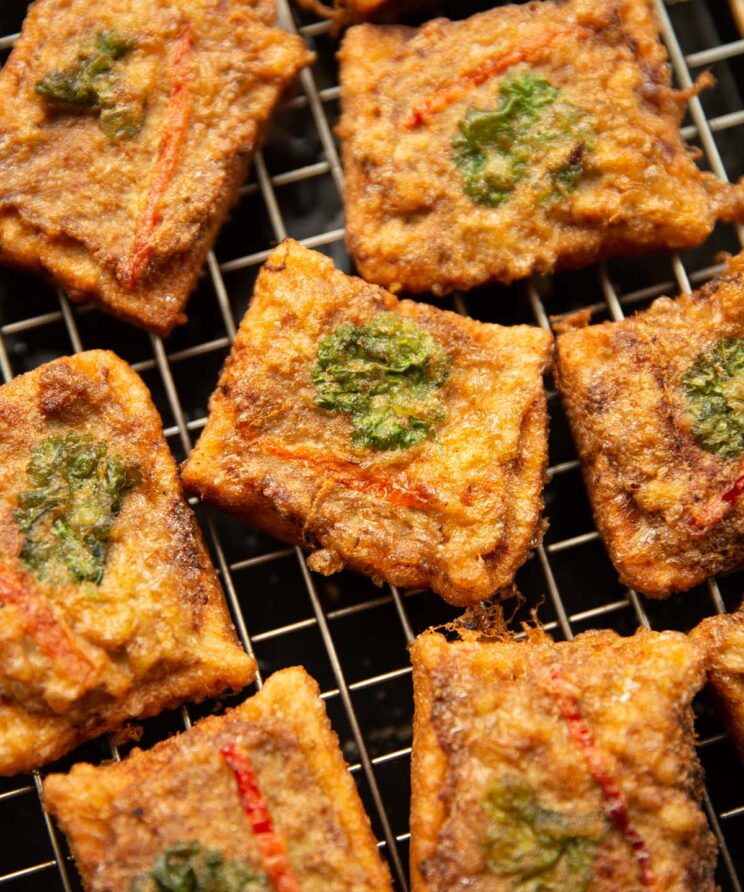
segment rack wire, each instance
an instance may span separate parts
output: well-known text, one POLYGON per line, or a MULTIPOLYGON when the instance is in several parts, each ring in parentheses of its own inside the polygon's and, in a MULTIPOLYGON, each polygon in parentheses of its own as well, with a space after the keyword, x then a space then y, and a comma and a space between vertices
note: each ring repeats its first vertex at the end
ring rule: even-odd
MULTIPOLYGON (((341 199, 343 176, 333 132, 339 96, 330 28, 279 0, 281 25, 304 36, 318 52, 318 63, 301 73, 298 92, 284 104, 256 160, 237 207, 208 259, 204 277, 189 306, 190 322, 164 342, 82 306, 72 306, 63 293, 25 275, 0 269, 0 371, 5 381, 56 356, 94 347, 112 347, 144 377, 164 418, 165 433, 177 458, 186 457, 206 420, 206 404, 249 298, 254 276, 274 245, 288 234, 331 255, 341 269, 353 269, 343 246, 341 199)), ((429 592, 374 588, 365 578, 346 573, 327 579, 310 574, 301 551, 282 545, 220 514, 197 506, 241 642, 259 661, 258 687, 269 672, 301 661, 319 679, 329 711, 399 890, 407 890, 408 778, 412 700, 407 645, 427 626, 452 619, 456 613, 429 592)), ((550 390, 551 458, 545 502, 551 528, 516 578, 526 600, 515 619, 537 604, 546 628, 567 639, 588 628, 609 627, 627 635, 637 627, 689 629, 705 615, 737 608, 744 588, 744 573, 732 573, 664 602, 651 602, 620 586, 595 530, 560 401, 550 390)), ((495 323, 531 322, 550 329, 550 315, 588 306, 597 317, 616 320, 660 295, 688 292, 719 271, 718 250, 736 251, 744 242, 742 230, 721 226, 705 247, 687 254, 623 261, 505 288, 489 287, 444 301, 446 307, 495 323)), ((691 100, 683 136, 702 147, 702 162, 722 178, 742 176, 744 167, 737 143, 744 133, 744 108, 739 85, 744 82, 744 45, 724 0, 655 0, 677 83, 686 88, 698 72, 710 66, 719 79, 715 91, 691 100)), ((81 888, 64 843, 43 807, 39 773, 0 781, 0 886, 16 889, 71 890, 81 888)), ((725 891, 741 892, 744 873, 744 789, 741 766, 706 697, 698 700, 699 753, 708 777, 704 805, 721 849, 717 879, 725 891)), ((143 746, 152 744, 214 708, 209 704, 187 707, 144 723, 143 746)), ((29 0, 5 0, 0 19, 0 54, 7 54, 15 40, 29 0)), ((77 760, 99 761, 124 755, 106 738, 84 746, 54 767, 64 769, 77 760)), ((494 3, 454 0, 442 10, 459 18, 494 3)))

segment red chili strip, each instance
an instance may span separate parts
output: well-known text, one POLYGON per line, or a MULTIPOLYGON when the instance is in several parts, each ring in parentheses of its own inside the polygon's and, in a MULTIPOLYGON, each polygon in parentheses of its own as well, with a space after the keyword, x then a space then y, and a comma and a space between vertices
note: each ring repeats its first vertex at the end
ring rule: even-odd
POLYGON ((564 669, 561 665, 555 665, 551 670, 550 675, 553 686, 551 691, 556 700, 562 717, 567 723, 570 736, 581 751, 587 768, 601 790, 605 803, 605 811, 618 830, 624 835, 635 855, 638 865, 641 884, 648 887, 655 886, 656 880, 651 861, 651 855, 642 837, 632 822, 621 790, 613 777, 604 757, 596 742, 592 733, 582 715, 576 698, 570 688, 564 669))
POLYGON ((744 475, 741 475, 730 488, 721 494, 713 497, 706 504, 699 508, 693 509, 690 525, 696 535, 704 535, 709 531, 732 510, 737 500, 744 490, 744 475))
POLYGON ((137 287, 146 271, 154 248, 155 231, 162 218, 162 207, 165 194, 173 179, 186 137, 191 110, 191 98, 188 85, 194 35, 191 24, 187 24, 180 37, 172 59, 173 79, 163 136, 160 143, 145 206, 136 221, 134 242, 119 271, 119 279, 125 288, 132 290, 137 287))
POLYGON ((235 776, 241 802, 251 824, 266 873, 276 892, 301 892, 301 888, 295 876, 288 858, 284 841, 274 829, 270 813, 258 783, 256 775, 246 749, 238 744, 230 744, 219 751, 235 776))
POLYGON ((491 57, 447 86, 433 93, 420 103, 414 106, 409 117, 404 124, 405 129, 413 130, 425 123, 432 117, 446 109, 465 93, 520 62, 532 60, 539 55, 560 37, 576 34, 582 37, 582 31, 574 27, 565 27, 546 32, 521 47, 511 49, 497 56, 491 57))
POLYGON ((284 460, 296 462, 304 466, 322 470, 338 484, 360 492, 376 495, 398 505, 411 508, 429 508, 435 501, 432 495, 407 479, 405 475, 392 475, 386 480, 365 470, 354 463, 337 459, 313 449, 292 449, 270 442, 263 442, 260 447, 264 451, 284 460))
POLYGON ((30 589, 7 568, 2 567, 0 571, 0 602, 15 606, 26 621, 28 634, 32 637, 41 652, 52 659, 70 677, 87 685, 95 670, 94 665, 77 645, 71 631, 65 623, 56 617, 48 603, 30 589))

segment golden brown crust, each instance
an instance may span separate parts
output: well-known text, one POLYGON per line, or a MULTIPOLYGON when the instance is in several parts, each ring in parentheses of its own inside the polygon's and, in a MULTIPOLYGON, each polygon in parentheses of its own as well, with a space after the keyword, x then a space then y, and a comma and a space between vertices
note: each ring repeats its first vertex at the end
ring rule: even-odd
POLYGON ((701 622, 691 634, 705 645, 707 652, 708 682, 713 692, 716 702, 743 760, 744 758, 744 612, 740 611, 736 613, 711 617, 701 622))
POLYGON ((264 124, 287 85, 312 57, 299 38, 269 26, 275 18, 273 1, 228 0, 217 5, 210 0, 188 0, 175 6, 162 0, 115 0, 104 8, 85 0, 37 0, 30 8, 21 36, 0 77, 0 259, 53 277, 77 300, 90 299, 117 315, 162 335, 186 320, 182 311, 210 246, 235 197, 264 124), (132 138, 112 141, 101 131, 94 115, 52 114, 33 86, 50 70, 67 68, 90 35, 111 28, 136 39, 137 45, 122 61, 129 90, 147 103, 142 130, 132 138), (148 236, 147 218, 151 210, 157 222, 148 236), (140 273, 132 273, 135 256, 142 258, 140 273), (162 185, 163 192, 158 204, 149 204, 162 185), (179 119, 180 102, 186 115, 179 119))
POLYGON ((390 875, 382 860, 353 780, 346 767, 315 682, 299 667, 277 671, 258 694, 221 716, 204 719, 191 730, 160 743, 148 751, 135 750, 124 762, 98 767, 76 764, 68 775, 51 775, 44 781, 44 801, 66 833, 88 892, 129 892, 133 878, 150 867, 162 848, 194 839, 228 857, 242 860, 261 871, 261 861, 252 831, 238 797, 234 778, 220 755, 220 749, 236 742, 246 748, 275 829, 285 841, 291 866, 304 892, 391 892, 390 875))
POLYGON ((453 604, 471 604, 510 584, 528 554, 538 530, 547 453, 546 404, 542 375, 551 358, 551 335, 535 327, 487 325, 422 304, 397 301, 391 294, 335 270, 329 259, 288 240, 274 251, 258 277, 253 298, 218 386, 211 399, 209 423, 183 469, 183 482, 189 490, 283 539, 319 550, 310 558, 312 567, 327 574, 345 565, 401 586, 430 586, 453 604), (349 416, 317 408, 311 376, 320 338, 345 322, 366 323, 381 310, 393 311, 422 324, 449 353, 453 365, 442 392, 446 413, 434 436, 409 449, 383 451, 353 448, 349 416))
POLYGON ((161 420, 141 379, 120 359, 107 351, 91 351, 48 363, 0 388, 0 611, 0 775, 25 771, 57 758, 82 741, 189 700, 201 700, 230 688, 239 690, 255 678, 255 662, 238 646, 224 599, 195 519, 183 496, 176 467, 162 432, 161 420), (19 555, 25 539, 15 518, 18 493, 32 488, 25 473, 34 446, 52 434, 65 435, 70 431, 107 443, 109 454, 141 468, 142 482, 125 496, 110 535, 101 584, 43 580, 21 564, 19 555))
POLYGON ((597 525, 623 582, 654 598, 690 588, 708 577, 739 565, 744 554, 744 507, 739 500, 714 523, 701 526, 693 520, 732 486, 741 473, 739 461, 725 460, 699 447, 691 432, 691 422, 680 380, 699 355, 709 352, 719 339, 744 337, 744 254, 730 261, 726 272, 694 295, 659 299, 646 311, 619 322, 594 325, 561 334, 557 339, 556 378, 575 438, 597 525))
POLYGON ((744 36, 744 0, 729 0, 731 11, 740 32, 744 36))
POLYGON ((434 701, 432 674, 435 664, 430 658, 423 638, 418 638, 411 651, 411 659, 413 666, 414 708, 412 764, 411 769, 410 858, 411 885, 413 890, 426 890, 427 886, 420 865, 436 850, 438 830, 443 826, 446 816, 445 800, 438 794, 444 787, 447 770, 447 756, 444 750, 440 747, 432 720, 434 701))
MULTIPOLYGON (((704 681, 704 649, 680 633, 640 631, 625 640, 609 631, 584 633, 571 642, 554 643, 545 633, 530 632, 526 641, 511 639, 484 641, 474 636, 450 643, 436 631, 420 635, 412 649, 415 707, 412 772, 411 867, 413 892, 444 892, 458 887, 493 892, 512 890, 512 878, 488 869, 484 843, 490 828, 484 800, 499 782, 517 777, 532 790, 540 806, 570 816, 602 814, 608 805, 562 715, 553 684, 557 666, 623 798, 631 820, 650 855, 656 890, 710 892, 716 888, 713 877, 717 845, 698 803, 701 795, 700 770, 693 746, 691 699, 704 681)), ((609 820, 595 857, 586 892, 645 889, 630 843, 609 820)))
POLYGON ((687 96, 674 92, 650 0, 574 0, 502 6, 458 23, 436 18, 419 29, 362 25, 349 29, 341 46, 342 138, 348 247, 363 277, 395 290, 442 293, 473 287, 493 279, 507 282, 535 273, 548 273, 557 268, 578 267, 609 256, 699 245, 711 231, 716 219, 744 218, 744 189, 729 186, 698 170, 678 131, 687 96), (576 189, 557 201, 548 200, 528 178, 497 208, 475 203, 465 194, 451 144, 468 109, 495 109, 502 76, 527 69, 550 80, 569 102, 598 122, 593 149, 584 152, 584 173, 576 189), (416 109, 491 59, 511 59, 504 72, 454 92, 454 99, 419 125, 408 128, 416 109))

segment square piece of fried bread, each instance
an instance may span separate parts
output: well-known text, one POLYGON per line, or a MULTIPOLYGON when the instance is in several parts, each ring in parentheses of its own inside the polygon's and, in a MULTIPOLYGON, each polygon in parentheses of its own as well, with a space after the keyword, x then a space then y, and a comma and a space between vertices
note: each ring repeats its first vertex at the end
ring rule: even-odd
POLYGON ((704 620, 693 630, 692 634, 707 647, 708 682, 720 711, 744 761, 744 612, 740 608, 739 612, 711 617, 704 620))
POLYGON ((715 892, 716 843, 700 806, 701 773, 694 747, 692 699, 704 682, 704 649, 681 633, 640 631, 628 639, 609 631, 586 632, 570 642, 554 643, 548 635, 532 630, 524 641, 511 638, 482 640, 473 633, 451 642, 435 631, 421 635, 413 646, 415 712, 412 761, 411 868, 413 892, 448 892, 456 888, 487 892, 509 892, 519 888, 590 892, 655 889, 679 892, 715 892))
POLYGON ((744 219, 744 188, 727 185, 698 169, 678 130, 689 94, 674 91, 651 0, 548 0, 499 7, 458 22, 438 18, 417 29, 393 26, 358 25, 347 32, 340 51, 342 116, 339 128, 346 179, 345 206, 348 245, 363 278, 397 291, 444 293, 585 264, 611 256, 698 245, 708 237, 717 219, 744 219))
POLYGON ((535 327, 489 325, 423 304, 397 300, 391 293, 335 270, 330 259, 287 240, 274 251, 258 276, 254 295, 211 403, 208 423, 181 474, 187 489, 278 537, 314 550, 309 562, 318 572, 331 573, 346 566, 400 586, 430 587, 454 604, 477 602, 510 584, 538 534, 547 448, 545 395, 542 376, 551 359, 551 334, 535 327))
POLYGON ((312 57, 301 39, 272 26, 275 5, 269 0, 156 0, 113 0, 104 4, 85 0, 39 0, 31 5, 18 42, 0 75, 0 260, 43 273, 60 283, 74 300, 90 299, 112 313, 162 335, 186 320, 183 309, 217 231, 236 196, 262 128, 287 85, 312 57))
POLYGON ((657 299, 649 308, 622 321, 582 327, 562 333, 557 339, 557 380, 571 424, 598 528, 623 582, 654 598, 692 587, 709 577, 737 566, 744 557, 744 500, 739 498, 744 480, 744 253, 732 260, 723 274, 692 295, 657 299))
POLYGON ((161 420, 144 384, 128 365, 110 352, 90 351, 49 363, 0 387, 0 775, 13 775, 57 758, 85 740, 189 700, 199 700, 248 685, 255 676, 255 661, 238 645, 219 584, 193 514, 182 493, 175 464, 163 434, 161 420))
POLYGON ((188 731, 158 744, 148 751, 135 750, 122 762, 98 767, 76 764, 68 775, 49 775, 43 784, 44 803, 65 830, 88 892, 154 892, 171 888, 240 890, 246 892, 277 890, 312 892, 393 892, 389 873, 381 858, 358 792, 345 764, 316 683, 299 667, 275 672, 258 694, 221 716, 205 718, 188 731), (194 878, 192 884, 176 887, 164 881, 179 871, 194 878))

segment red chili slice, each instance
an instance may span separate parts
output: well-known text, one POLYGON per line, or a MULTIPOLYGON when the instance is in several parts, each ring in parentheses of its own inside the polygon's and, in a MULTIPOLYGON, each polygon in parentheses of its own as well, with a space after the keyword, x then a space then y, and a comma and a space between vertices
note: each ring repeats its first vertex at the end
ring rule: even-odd
POLYGON ((696 535, 703 535, 710 531, 734 506, 737 500, 744 490, 744 475, 741 475, 730 488, 721 494, 715 496, 704 505, 699 508, 693 509, 690 525, 696 535))
POLYGON ((276 443, 264 441, 259 448, 279 458, 323 471, 326 477, 345 487, 366 493, 370 493, 398 505, 413 508, 423 508, 431 506, 435 501, 432 495, 408 479, 405 474, 389 475, 387 479, 383 479, 350 462, 334 458, 318 450, 298 448, 290 449, 276 443))
POLYGON ((136 222, 134 243, 119 272, 119 278, 125 288, 132 290, 137 287, 146 271, 154 246, 155 231, 162 218, 162 205, 165 194, 173 178, 186 137, 191 109, 191 98, 187 83, 190 70, 194 32, 189 22, 182 33, 172 59, 173 79, 164 132, 159 148, 145 205, 136 222))
POLYGON ((33 639, 41 652, 52 659, 69 677, 87 684, 95 670, 94 665, 78 646, 71 631, 66 624, 55 616, 50 606, 42 597, 31 590, 8 568, 0 567, 0 602, 15 606, 26 621, 28 633, 33 639))
POLYGON ((570 736, 580 749, 589 772, 601 790, 605 803, 606 813, 615 826, 625 837, 634 853, 638 865, 641 884, 647 887, 656 886, 656 879, 652 866, 651 854, 640 834, 632 822, 621 790, 612 774, 601 751, 598 747, 593 735, 581 713, 577 699, 570 689, 564 668, 560 665, 554 665, 549 673, 553 685, 551 692, 557 702, 561 716, 567 724, 570 736))
POLYGON ((723 501, 732 506, 736 501, 739 496, 744 490, 744 474, 738 478, 730 489, 725 492, 722 496, 723 501))
POLYGON ((251 824, 266 874, 277 892, 301 892, 301 888, 295 876, 287 855, 285 842, 274 829, 270 813, 258 783, 257 777, 246 749, 238 744, 234 743, 221 749, 221 754, 235 776, 241 802, 251 824))
POLYGON ((575 27, 565 27, 546 32, 521 47, 511 49, 488 59, 447 86, 435 92, 414 107, 404 125, 405 129, 413 130, 425 123, 430 118, 444 110, 464 93, 521 62, 533 59, 545 50, 559 37, 574 35, 583 36, 583 31, 575 27))

